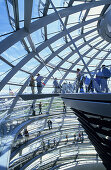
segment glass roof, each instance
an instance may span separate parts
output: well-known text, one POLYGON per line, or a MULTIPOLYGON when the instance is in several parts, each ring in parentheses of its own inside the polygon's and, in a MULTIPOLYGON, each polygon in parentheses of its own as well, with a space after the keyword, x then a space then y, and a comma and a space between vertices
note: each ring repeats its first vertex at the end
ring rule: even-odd
MULTIPOLYGON (((69 110, 69 117, 65 117, 62 111, 63 101, 59 98, 44 99, 27 101, 24 101, 18 96, 26 93, 32 93, 30 86, 29 87, 30 76, 33 75, 35 79, 38 72, 43 78, 43 89, 42 93, 53 93, 54 90, 53 83, 54 78, 57 78, 59 85, 61 85, 65 82, 70 82, 73 84, 76 77, 76 72, 77 68, 80 68, 84 75, 88 75, 89 73, 96 72, 103 64, 109 66, 111 71, 111 66, 110 62, 111 58, 111 51, 110 53, 111 45, 111 24, 109 18, 111 14, 111 0, 23 0, 0 0, 0 75, 0 108, 1 106, 0 115, 1 121, 0 127, 7 125, 7 132, 15 128, 14 125, 20 125, 24 122, 24 128, 27 126, 30 130, 33 126, 37 133, 40 131, 43 133, 40 137, 39 145, 41 143, 43 138, 43 134, 46 135, 46 141, 54 136, 60 138, 63 136, 62 140, 65 141, 65 136, 67 131, 72 141, 74 128, 76 121, 74 113, 69 110), (44 113, 41 117, 34 120, 35 124, 32 120, 31 107, 34 106, 38 114, 38 108, 39 102, 43 102, 44 113), (54 127, 58 127, 58 131, 51 134, 47 133, 46 128, 47 121, 50 117, 53 119, 54 127), (9 123, 11 127, 8 127, 9 123), (6 122, 1 122, 6 120, 6 122)), ((48 153, 42 156, 43 162, 37 158, 41 165, 50 162, 50 156, 52 160, 56 157, 56 153, 61 152, 61 162, 63 156, 71 157, 73 151, 76 153, 76 149, 79 149, 79 155, 75 154, 78 156, 75 160, 80 160, 79 164, 82 164, 89 159, 87 152, 81 145, 76 146, 72 145, 67 147, 61 144, 61 148, 56 148, 56 150, 50 154, 48 153), (82 159, 83 153, 85 153, 87 158, 82 159), (67 150, 71 150, 68 154, 67 150), (49 159, 45 159, 47 155, 49 159)), ((93 147, 91 155, 93 158, 93 151, 95 160, 96 158, 96 153, 93 147)), ((33 148, 38 142, 37 140, 34 145, 28 146, 26 152, 29 148, 33 148)), ((70 161, 68 166, 75 163, 70 161)), ((36 170, 37 166, 38 165, 34 165, 36 170)), ((77 127, 82 128, 78 124, 77 127)), ((17 131, 18 134, 21 131, 17 131)), ((89 150, 89 145, 87 149, 89 150)))
MULTIPOLYGON (((42 76, 46 76, 44 70, 48 70, 44 67, 46 67, 51 71, 53 68, 58 67, 60 68, 63 75, 66 70, 70 69, 70 72, 75 72, 77 67, 83 68, 84 70, 84 65, 81 60, 74 47, 69 37, 65 31, 59 19, 55 13, 53 8, 48 0, 34 1, 29 4, 25 1, 21 1, 17 0, 14 4, 11 0, 1 1, 0 4, 0 42, 2 49, 3 40, 6 40, 8 45, 5 46, 1 53, 0 62, 1 68, 0 77, 1 83, 4 78, 4 76, 8 75, 13 70, 15 66, 19 65, 20 61, 21 61, 29 55, 33 56, 27 61, 27 59, 22 66, 23 67, 19 66, 18 70, 6 81, 1 89, 1 94, 8 93, 8 89, 4 86, 10 81, 14 83, 14 79, 18 85, 23 79, 27 80, 31 73, 41 72, 42 76), (36 68, 40 66, 40 61, 44 62, 44 66, 42 66, 39 70, 36 68), (15 41, 13 41, 13 34, 15 37, 15 41), (70 68, 73 64, 74 66, 72 70, 70 68), (21 70, 21 75, 17 73, 21 70), (36 54, 32 55, 33 50, 36 54), (10 40, 12 42, 10 45, 10 40)), ((69 1, 59 1, 53 2, 56 9, 59 13, 66 28, 70 34, 72 38, 89 69, 91 71, 95 69, 100 66, 101 61, 107 55, 105 59, 104 64, 108 64, 107 60, 111 59, 110 58, 110 44, 101 37, 98 32, 98 22, 103 14, 103 9, 107 9, 109 5, 109 1, 98 1, 100 0, 94 2, 90 0, 86 1, 71 0, 69 1)), ((57 71, 57 76, 62 78, 59 74, 58 69, 55 69, 54 75, 57 71)), ((14 92, 16 92, 16 87, 13 87, 14 92)), ((49 74, 49 71, 46 72, 49 74)))

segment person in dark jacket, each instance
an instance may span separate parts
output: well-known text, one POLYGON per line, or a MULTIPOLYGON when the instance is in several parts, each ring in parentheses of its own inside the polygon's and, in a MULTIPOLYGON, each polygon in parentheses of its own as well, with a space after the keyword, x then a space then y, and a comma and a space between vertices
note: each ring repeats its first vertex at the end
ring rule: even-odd
POLYGON ((39 114, 42 114, 42 105, 40 101, 39 106, 39 114))
POLYGON ((101 85, 101 91, 104 92, 108 93, 108 88, 107 81, 109 77, 110 79, 110 74, 111 74, 109 70, 108 71, 108 67, 107 69, 105 65, 102 65, 102 72, 101 85))

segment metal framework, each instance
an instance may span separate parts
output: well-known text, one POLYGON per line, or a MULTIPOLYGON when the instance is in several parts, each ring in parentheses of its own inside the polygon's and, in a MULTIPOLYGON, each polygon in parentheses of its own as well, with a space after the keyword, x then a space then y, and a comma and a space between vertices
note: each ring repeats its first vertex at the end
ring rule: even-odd
MULTIPOLYGON (((10 27, 10 34, 7 27, 7 35, 5 35, 5 25, 3 25, 4 29, 0 32, 6 36, 0 36, 0 57, 1 67, 0 90, 2 96, 6 91, 8 94, 9 87, 14 90, 16 96, 11 100, 9 108, 3 112, 3 116, 1 116, 1 127, 10 118, 8 117, 13 117, 14 111, 20 99, 20 95, 24 94, 25 90, 30 91, 28 86, 30 78, 30 75, 36 76, 37 73, 40 73, 44 77, 44 82, 43 91, 47 90, 47 86, 53 84, 52 79, 50 79, 58 76, 60 86, 66 79, 72 78, 74 81, 76 74, 76 69, 80 67, 81 71, 85 74, 89 74, 92 79, 94 78, 91 74, 93 70, 95 74, 104 62, 104 64, 108 65, 111 58, 110 55, 110 50, 111 48, 110 41, 107 42, 105 38, 100 36, 102 35, 98 32, 101 28, 101 22, 104 17, 108 9, 110 9, 111 0, 87 0, 82 1, 76 0, 68 0, 66 4, 63 0, 61 4, 59 1, 48 0, 42 1, 44 0, 37 1, 29 0, 25 0, 21 3, 17 0, 5 0, 5 9, 7 13, 8 27, 10 27), (12 29, 14 31, 12 34, 12 29)), ((48 117, 54 98, 53 96, 48 106, 47 113, 48 117)), ((44 128, 46 127, 47 121, 47 116, 44 123, 44 128)), ((62 121, 63 126, 65 116, 63 114, 62 121)), ((36 99, 31 103, 36 105, 36 99)))

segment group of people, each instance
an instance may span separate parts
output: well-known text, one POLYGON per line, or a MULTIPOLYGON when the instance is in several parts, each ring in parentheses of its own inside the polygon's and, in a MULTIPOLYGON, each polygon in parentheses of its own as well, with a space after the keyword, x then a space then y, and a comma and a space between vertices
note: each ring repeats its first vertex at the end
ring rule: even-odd
MULTIPOLYGON (((68 86, 67 83, 64 82, 61 87, 60 83, 59 85, 57 78, 54 78, 53 82, 54 92, 55 93, 62 93, 60 92, 64 93, 69 92, 73 92, 73 88, 71 83, 69 82, 68 86)), ((31 87, 32 93, 33 94, 35 94, 35 81, 37 82, 37 90, 38 94, 41 94, 42 93, 42 89, 43 85, 44 85, 46 84, 42 83, 43 77, 39 74, 37 74, 37 78, 35 80, 33 74, 32 76, 31 74, 29 85, 31 87)))
POLYGON ((35 92, 35 80, 37 82, 37 88, 38 94, 41 94, 42 90, 42 82, 43 78, 38 72, 37 77, 38 78, 34 79, 34 77, 35 76, 31 75, 29 85, 31 87, 32 93, 33 95, 35 92))
POLYGON ((53 138, 53 142, 50 141, 50 139, 48 139, 47 144, 43 139, 41 143, 43 151, 47 150, 48 149, 56 146, 57 142, 55 138, 53 138))
POLYGON ((104 65, 102 65, 102 68, 97 71, 96 75, 97 76, 92 78, 94 79, 89 78, 86 76, 84 76, 79 68, 77 70, 76 85, 76 92, 77 94, 79 90, 79 92, 84 92, 83 85, 84 84, 85 84, 86 92, 94 92, 94 88, 96 92, 106 92, 107 94, 108 90, 108 86, 107 82, 108 78, 110 78, 111 77, 111 73, 109 69, 104 65))
MULTIPOLYGON (((79 142, 83 143, 84 139, 84 136, 83 131, 81 132, 79 132, 77 136, 75 132, 74 135, 73 143, 79 142)), ((66 137, 66 142, 68 142, 68 134, 66 134, 65 139, 66 137)))
MULTIPOLYGON (((35 107, 35 105, 33 103, 30 108, 30 113, 33 115, 31 116, 36 116, 35 107)), ((39 111, 39 115, 42 114, 42 105, 41 101, 38 105, 39 111)))
POLYGON ((65 82, 62 84, 62 87, 61 92, 64 93, 73 93, 74 89, 73 83, 72 85, 69 81, 69 83, 65 82))
POLYGON ((21 138, 25 137, 25 141, 27 141, 29 136, 29 132, 28 132, 27 128, 25 128, 22 135, 21 131, 18 135, 18 139, 23 139, 21 138))
MULTIPOLYGON (((37 82, 37 90, 38 94, 41 94, 42 92, 42 86, 46 84, 42 83, 43 77, 39 74, 37 74, 37 78, 35 80, 33 74, 32 76, 31 74, 29 85, 31 87, 32 93, 33 94, 35 94, 35 81, 37 82)), ((60 93, 61 91, 61 87, 58 82, 57 79, 58 78, 54 78, 53 84, 54 88, 54 93, 60 93)))
POLYGON ((74 133, 74 144, 75 142, 79 142, 83 143, 84 139, 84 135, 83 131, 81 132, 79 132, 76 136, 76 133, 74 133))
POLYGON ((107 82, 108 84, 107 80, 111 77, 111 73, 109 69, 104 66, 106 65, 102 65, 102 72, 99 68, 99 70, 96 75, 96 79, 95 79, 101 89, 102 92, 106 92, 107 94, 108 90, 108 86, 107 82))
MULTIPOLYGON (((111 74, 110 70, 104 65, 102 65, 102 68, 97 71, 96 76, 94 79, 93 74, 91 78, 87 78, 89 77, 83 75, 83 74, 79 68, 77 68, 76 73, 76 79, 75 84, 72 85, 69 81, 69 83, 64 82, 61 86, 58 82, 57 78, 54 78, 53 85, 54 89, 54 93, 73 93, 74 89, 76 93, 80 92, 84 92, 83 84, 84 85, 85 83, 86 92, 94 92, 94 88, 97 92, 106 92, 107 94, 108 90, 108 88, 107 81, 109 77, 110 79, 111 74), (96 86, 95 84, 94 82, 96 82, 96 86), (93 80, 92 78, 93 76, 93 80)), ((31 74, 31 76, 29 86, 31 87, 32 93, 33 94, 35 93, 34 89, 35 85, 35 81, 37 82, 37 88, 38 94, 41 94, 42 90, 42 86, 46 84, 42 83, 43 77, 39 74, 37 74, 37 78, 35 80, 33 74, 32 76, 31 74)))

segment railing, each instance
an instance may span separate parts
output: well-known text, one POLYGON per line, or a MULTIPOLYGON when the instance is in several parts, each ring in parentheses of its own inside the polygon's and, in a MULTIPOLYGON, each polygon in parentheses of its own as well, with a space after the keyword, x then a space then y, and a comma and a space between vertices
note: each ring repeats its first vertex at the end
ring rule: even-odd
POLYGON ((107 67, 104 67, 97 70, 94 70, 92 73, 93 79, 92 79, 86 74, 82 74, 82 73, 81 71, 80 76, 79 81, 77 77, 73 84, 70 84, 64 83, 62 86, 61 92, 64 93, 85 93, 83 92, 88 93, 99 93, 97 92, 102 93, 110 93, 111 91, 111 65, 109 69, 108 65, 107 67))
MULTIPOLYGON (((30 139, 37 138, 37 142, 36 147, 37 145, 37 144, 41 142, 42 137, 40 136, 45 135, 45 137, 44 139, 46 143, 46 151, 43 151, 42 144, 40 147, 39 153, 42 153, 43 155, 43 156, 49 152, 50 152, 52 156, 52 152, 53 154, 53 158, 58 158, 58 153, 57 155, 55 149, 58 149, 53 147, 54 143, 53 144, 53 140, 50 144, 51 147, 47 150, 48 146, 47 144, 49 138, 50 140, 56 136, 57 137, 61 136, 62 139, 60 143, 60 148, 62 144, 64 147, 61 151, 61 154, 65 155, 66 151, 65 147, 67 146, 70 145, 71 142, 73 146, 73 129, 75 128, 77 131, 78 133, 78 126, 75 122, 75 118, 73 119, 74 121, 74 125, 73 123, 69 124, 69 118, 68 116, 67 118, 68 120, 66 121, 65 121, 64 125, 61 130, 61 131, 65 131, 65 133, 69 133, 70 131, 70 134, 67 145, 66 142, 65 134, 57 134, 57 132, 56 132, 54 137, 53 134, 55 131, 55 129, 60 129, 62 122, 62 118, 63 120, 62 116, 60 117, 61 114, 65 114, 63 112, 63 108, 61 107, 63 103, 61 100, 60 108, 59 112, 54 114, 55 110, 56 112, 56 105, 57 107, 58 101, 58 100, 53 103, 53 104, 55 107, 52 107, 51 115, 47 115, 50 116, 48 117, 52 119, 54 115, 53 129, 47 133, 47 130, 49 128, 45 128, 44 131, 42 129, 42 135, 39 135, 39 132, 41 124, 37 119, 37 123, 40 123, 36 126, 34 126, 33 127, 34 123, 32 123, 32 128, 30 124, 29 126, 31 127, 28 129, 29 133, 29 140, 27 139, 28 138, 19 140, 18 139, 14 141, 15 147, 20 145, 24 143, 24 142, 27 143, 31 142, 29 141, 30 139), (70 124, 70 128, 69 130, 67 129, 70 124), (59 124, 58 122, 58 118, 59 119, 61 119, 61 121, 59 120, 59 124), (57 117, 57 121, 55 121, 55 120, 57 117), (51 133, 52 130, 52 135, 51 133), (56 155, 57 157, 55 157, 56 155)), ((36 157, 38 153, 38 151, 36 152, 37 147, 33 148, 33 146, 33 142, 31 146, 32 147, 29 151, 29 157, 27 154, 20 157, 20 160, 18 159, 14 161, 12 167, 16 167, 21 164, 22 161, 23 165, 28 161, 33 158, 33 156, 34 152, 36 157), (33 150, 34 149, 32 153, 31 152, 32 148, 33 150)), ((25 118, 23 119, 19 117, 17 121, 15 122, 16 118, 15 116, 15 121, 14 119, 7 122, 7 123, 11 124, 11 121, 14 122, 14 124, 15 126, 19 124, 21 124, 22 121, 25 121, 25 118)), ((46 160, 44 159, 42 163, 41 164, 39 161, 38 166, 46 166, 51 163, 51 159, 50 158, 46 160)), ((70 152, 70 154, 73 158, 73 153, 71 149, 70 152)), ((47 102, 44 101, 44 105, 46 102, 46 104, 49 102, 45 101, 47 102)), ((46 113, 45 110, 47 109, 44 109, 44 113, 42 114, 46 113)), ((39 156, 39 159, 43 157, 41 156, 39 156)), ((56 159, 52 160, 54 161, 53 163, 53 165, 56 159)), ((44 115, 41 115, 41 119, 42 121, 42 116, 44 115)), ((85 140, 86 142, 86 138, 85 136, 85 140)), ((12 145, 13 148, 14 146, 14 145, 12 145)), ((30 115, 29 118, 31 118, 30 115)), ((58 141, 57 138, 56 141, 58 141)), ((37 102, 35 105, 36 106, 37 102)), ((43 119, 44 121, 44 116, 43 119)), ((77 146, 77 148, 76 151, 78 148, 77 146)), ((58 150, 59 152, 59 147, 58 150)), ((14 114, 16 115, 16 113, 14 114)), ((19 110, 18 111, 19 113, 19 110)), ((78 142, 79 144, 79 141, 78 142)))
MULTIPOLYGON (((54 146, 51 148, 50 149, 47 145, 45 151, 41 146, 34 151, 31 152, 27 154, 20 157, 20 158, 13 161, 12 162, 10 165, 11 165, 11 168, 15 168, 21 164, 22 162, 22 167, 25 163, 26 165, 30 159, 34 159, 34 157, 37 157, 38 160, 40 157, 45 155, 40 163, 39 160, 37 165, 37 159, 35 165, 40 167, 44 166, 44 168, 47 164, 51 165, 51 162, 56 160, 57 157, 59 162, 64 162, 65 160, 69 160, 69 158, 74 160, 74 156, 75 157, 75 161, 78 161, 78 163, 82 163, 82 162, 86 163, 90 162, 96 162, 100 161, 99 157, 97 160, 97 156, 96 151, 94 154, 94 149, 89 147, 86 147, 84 151, 91 151, 91 149, 93 153, 78 153, 78 151, 77 146, 74 146, 73 143, 71 144, 60 143, 63 144, 57 148, 54 147, 54 146), (66 155, 66 154, 68 150, 68 155, 66 155), (47 153, 48 155, 46 158, 47 153), (90 156, 90 161, 89 159, 90 156)), ((79 148, 81 144, 79 142, 79 148)))

